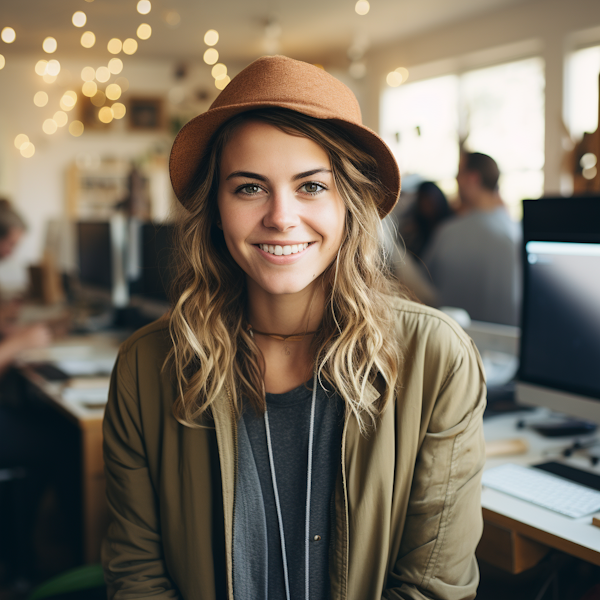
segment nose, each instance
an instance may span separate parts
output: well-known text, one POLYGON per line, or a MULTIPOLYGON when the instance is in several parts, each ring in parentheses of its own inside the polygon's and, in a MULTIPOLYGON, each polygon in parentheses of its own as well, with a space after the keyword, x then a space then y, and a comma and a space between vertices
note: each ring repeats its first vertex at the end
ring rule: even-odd
POLYGON ((272 228, 282 232, 294 227, 298 224, 300 219, 298 212, 299 208, 299 203, 292 193, 284 190, 275 190, 271 195, 267 202, 267 209, 263 219, 263 225, 268 228, 272 228))

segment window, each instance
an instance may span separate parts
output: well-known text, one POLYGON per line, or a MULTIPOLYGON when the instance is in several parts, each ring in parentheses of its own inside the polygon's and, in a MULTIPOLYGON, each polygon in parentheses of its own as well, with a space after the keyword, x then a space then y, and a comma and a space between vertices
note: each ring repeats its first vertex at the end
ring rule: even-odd
POLYGON ((382 97, 381 133, 396 154, 403 174, 416 174, 437 182, 448 194, 456 191, 455 179, 459 155, 459 136, 463 138, 466 149, 490 154, 498 163, 501 171, 500 192, 514 219, 520 218, 520 201, 524 198, 536 198, 543 194, 544 134, 544 85, 543 62, 539 57, 453 75, 406 84, 397 88, 386 89, 382 97))
POLYGON ((572 137, 579 142, 585 132, 594 132, 598 126, 599 80, 600 66, 600 45, 575 52, 569 57, 567 65, 566 90, 566 108, 565 115, 568 127, 572 137))

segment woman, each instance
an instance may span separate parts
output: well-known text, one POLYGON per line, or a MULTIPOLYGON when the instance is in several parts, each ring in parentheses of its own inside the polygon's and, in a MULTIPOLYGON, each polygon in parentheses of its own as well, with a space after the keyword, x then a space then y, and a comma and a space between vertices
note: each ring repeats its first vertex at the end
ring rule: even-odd
POLYGON ((485 392, 481 366, 471 342, 454 323, 436 311, 394 296, 378 244, 378 220, 391 210, 399 193, 398 168, 387 146, 361 123, 359 106, 348 88, 320 69, 282 56, 258 59, 233 79, 208 111, 185 125, 173 145, 170 166, 174 190, 185 208, 178 247, 181 266, 169 319, 141 330, 123 345, 113 376, 104 429, 107 488, 111 522, 102 553, 110 598, 349 598, 474 598, 478 577, 474 551, 480 535, 479 474, 484 460, 481 421, 485 392))

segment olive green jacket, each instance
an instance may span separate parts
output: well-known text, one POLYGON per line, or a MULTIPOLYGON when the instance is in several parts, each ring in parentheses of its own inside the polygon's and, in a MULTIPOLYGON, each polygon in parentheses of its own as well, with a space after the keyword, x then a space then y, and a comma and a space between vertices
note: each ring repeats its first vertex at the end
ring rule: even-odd
MULTIPOLYGON (((481 534, 480 477, 484 461, 482 415, 485 403, 485 384, 480 358, 472 342, 455 322, 437 311, 409 301, 397 301, 397 331, 405 350, 399 395, 381 414, 375 431, 367 437, 360 435, 356 420, 347 416, 343 430, 341 467, 336 490, 336 510, 330 554, 331 600, 422 599, 474 599, 479 577, 474 553, 481 534)), ((182 598, 186 600, 232 599, 232 541, 236 459, 236 425, 226 393, 214 415, 214 426, 197 429, 182 426, 172 417, 171 408, 176 392, 172 379, 162 367, 171 343, 165 321, 145 327, 123 344, 113 374, 104 425, 104 448, 108 500, 111 520, 102 555, 110 598, 182 598)), ((380 394, 375 387, 369 386, 367 394, 380 394)))

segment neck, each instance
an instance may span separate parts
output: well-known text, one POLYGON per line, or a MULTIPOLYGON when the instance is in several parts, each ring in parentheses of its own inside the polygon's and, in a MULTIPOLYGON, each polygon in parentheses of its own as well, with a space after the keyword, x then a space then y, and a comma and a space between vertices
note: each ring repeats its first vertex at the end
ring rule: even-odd
POLYGON ((504 206, 504 204, 498 192, 485 189, 481 189, 474 195, 466 205, 467 211, 474 210, 487 211, 491 211, 504 206))

